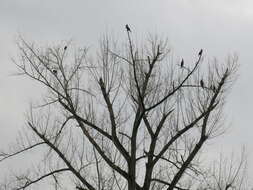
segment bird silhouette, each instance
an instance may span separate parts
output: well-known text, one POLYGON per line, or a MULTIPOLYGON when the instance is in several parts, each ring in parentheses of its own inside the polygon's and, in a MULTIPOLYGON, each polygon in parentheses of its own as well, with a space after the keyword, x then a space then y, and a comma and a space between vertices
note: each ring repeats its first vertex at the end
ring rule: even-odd
POLYGON ((126 24, 125 27, 127 31, 127 32, 131 32, 131 30, 128 24, 126 24))
POLYGON ((182 69, 184 66, 184 60, 182 58, 181 63, 180 65, 182 69))
POLYGON ((203 51, 203 49, 201 49, 198 54, 200 57, 202 55, 203 51))
POLYGON ((64 49, 65 51, 67 48, 67 46, 65 46, 64 49))
POLYGON ((53 69, 52 72, 56 75, 57 74, 57 70, 55 69, 53 69))
POLYGON ((201 87, 204 88, 204 82, 201 78, 200 83, 201 87))
POLYGON ((105 89, 105 85, 102 78, 100 77, 99 79, 99 83, 102 89, 105 89))

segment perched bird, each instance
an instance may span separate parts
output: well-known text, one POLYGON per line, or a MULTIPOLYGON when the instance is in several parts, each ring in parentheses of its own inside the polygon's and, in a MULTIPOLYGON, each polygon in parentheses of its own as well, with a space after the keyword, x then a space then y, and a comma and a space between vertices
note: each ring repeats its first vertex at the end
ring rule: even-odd
POLYGON ((67 46, 65 46, 64 49, 65 51, 67 48, 67 46))
POLYGON ((126 24, 125 27, 127 31, 127 32, 131 32, 131 30, 128 24, 126 24))
POLYGON ((101 77, 99 79, 99 83, 102 84, 103 84, 103 81, 101 77))
POLYGON ((204 82, 201 78, 200 83, 201 87, 204 88, 204 82))
POLYGON ((182 69, 184 66, 184 60, 182 58, 181 63, 180 65, 182 69))
POLYGON ((201 49, 198 54, 200 57, 202 55, 203 51, 203 49, 201 49))
POLYGON ((99 83, 102 89, 105 89, 105 85, 102 78, 100 77, 99 79, 99 83))
POLYGON ((52 72, 56 75, 57 74, 57 70, 55 69, 53 69, 52 72))

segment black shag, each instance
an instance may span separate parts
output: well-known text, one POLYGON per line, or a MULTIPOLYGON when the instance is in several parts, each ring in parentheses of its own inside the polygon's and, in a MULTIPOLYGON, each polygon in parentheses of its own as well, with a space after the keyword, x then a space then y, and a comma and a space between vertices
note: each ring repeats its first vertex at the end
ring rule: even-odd
POLYGON ((184 60, 182 58, 181 63, 180 65, 182 69, 184 66, 184 60))
POLYGON ((105 85, 102 78, 100 77, 99 79, 99 83, 102 89, 105 89, 105 85))
POLYGON ((127 31, 127 32, 131 32, 131 30, 128 24, 126 24, 125 27, 127 31))
POLYGON ((200 83, 201 87, 204 88, 204 82, 201 78, 200 83))
POLYGON ((67 48, 67 46, 65 46, 64 49, 65 51, 67 48))
POLYGON ((203 50, 204 49, 201 49, 198 54, 200 56, 202 56, 203 50))

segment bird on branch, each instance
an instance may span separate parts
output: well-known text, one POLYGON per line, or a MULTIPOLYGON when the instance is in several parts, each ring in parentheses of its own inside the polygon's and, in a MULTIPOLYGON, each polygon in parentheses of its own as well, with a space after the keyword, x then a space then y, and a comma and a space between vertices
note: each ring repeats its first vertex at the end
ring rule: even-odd
POLYGON ((100 76, 99 81, 99 83, 102 89, 105 90, 105 85, 102 78, 100 76))
POLYGON ((160 51, 160 45, 158 45, 157 50, 157 56, 161 55, 163 53, 161 52, 160 51))
POLYGON ((67 48, 67 46, 65 46, 64 49, 65 51, 67 48))
POLYGON ((182 69, 184 66, 184 60, 182 58, 181 63, 180 65, 182 69))
POLYGON ((202 57, 203 50, 204 49, 201 49, 198 54, 200 58, 201 55, 202 57))
POLYGON ((211 85, 211 90, 215 93, 216 93, 216 89, 215 85, 211 85))
POLYGON ((126 24, 125 27, 127 31, 127 32, 131 32, 131 30, 128 24, 126 24))
POLYGON ((201 78, 200 83, 201 87, 204 88, 204 82, 201 78))
POLYGON ((52 71, 56 76, 57 74, 57 70, 56 69, 52 69, 52 71))

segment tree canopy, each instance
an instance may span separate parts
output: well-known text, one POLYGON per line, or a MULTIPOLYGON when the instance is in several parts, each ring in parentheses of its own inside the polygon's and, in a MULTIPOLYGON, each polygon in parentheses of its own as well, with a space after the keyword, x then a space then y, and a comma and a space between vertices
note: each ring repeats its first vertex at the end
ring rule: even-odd
POLYGON ((170 49, 166 40, 155 37, 149 37, 141 45, 132 39, 130 27, 126 24, 126 39, 121 45, 106 35, 100 43, 100 49, 96 55, 89 54, 89 48, 75 49, 71 43, 50 47, 40 48, 21 38, 18 44, 20 56, 15 62, 19 70, 19 74, 24 75, 46 87, 47 91, 43 96, 42 103, 31 108, 27 117, 27 124, 25 129, 14 147, 0 153, 0 162, 26 153, 37 154, 38 160, 31 160, 31 166, 20 173, 10 176, 7 182, 2 183, 1 189, 33 189, 36 185, 40 186, 42 181, 53 185, 53 189, 66 189, 66 180, 77 189, 100 190, 130 190, 215 189, 226 190, 230 188, 245 189, 244 182, 244 160, 235 163, 225 164, 223 160, 217 165, 210 167, 204 166, 201 162, 202 150, 208 150, 207 143, 225 132, 226 127, 223 116, 223 110, 227 95, 236 76, 237 67, 237 56, 231 56, 223 63, 216 60, 206 61, 205 57, 207 53, 203 48, 192 57, 196 61, 191 62, 181 58, 177 62, 172 58, 170 49))

